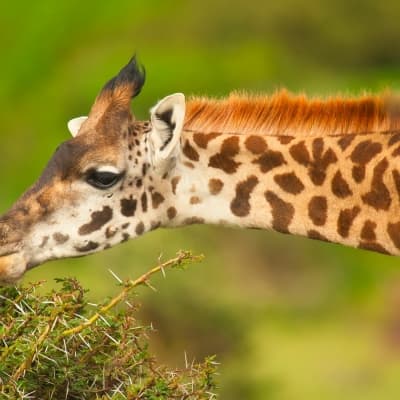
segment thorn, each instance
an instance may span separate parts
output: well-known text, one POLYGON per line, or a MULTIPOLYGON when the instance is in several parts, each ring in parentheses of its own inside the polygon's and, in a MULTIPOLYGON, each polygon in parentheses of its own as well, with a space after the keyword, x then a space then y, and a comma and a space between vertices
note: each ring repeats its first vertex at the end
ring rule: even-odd
POLYGON ((157 289, 153 286, 151 285, 149 281, 144 281, 144 284, 154 291, 155 292, 157 292, 157 289))
POLYGON ((124 282, 110 269, 108 269, 108 270, 113 277, 121 284, 124 282))
POLYGON ((166 274, 164 269, 161 265, 161 268, 160 268, 163 275, 164 279, 166 279, 166 274))
POLYGON ((110 335, 106 332, 104 332, 105 335, 116 344, 118 345, 121 343, 115 339, 110 335))
POLYGON ((125 303, 129 308, 133 309, 134 307, 130 302, 126 300, 125 303))
POLYGON ((99 318, 109 327, 111 326, 107 320, 100 314, 99 313, 99 318))
POLYGON ((84 338, 81 334, 82 333, 78 333, 78 335, 82 341, 89 349, 89 350, 93 350, 92 349, 90 345, 84 338))

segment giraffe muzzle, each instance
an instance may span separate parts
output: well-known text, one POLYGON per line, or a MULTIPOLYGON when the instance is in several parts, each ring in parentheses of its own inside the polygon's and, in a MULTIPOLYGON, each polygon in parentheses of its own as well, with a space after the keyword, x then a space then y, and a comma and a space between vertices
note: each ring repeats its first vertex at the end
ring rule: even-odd
POLYGON ((0 220, 0 285, 7 284, 11 284, 19 280, 27 269, 27 263, 22 251, 21 250, 21 246, 22 242, 16 230, 11 227, 10 225, 5 222, 0 220))
POLYGON ((24 256, 21 252, 14 252, 6 255, 0 256, 0 285, 12 284, 18 281, 23 275, 27 268, 27 263, 24 256))

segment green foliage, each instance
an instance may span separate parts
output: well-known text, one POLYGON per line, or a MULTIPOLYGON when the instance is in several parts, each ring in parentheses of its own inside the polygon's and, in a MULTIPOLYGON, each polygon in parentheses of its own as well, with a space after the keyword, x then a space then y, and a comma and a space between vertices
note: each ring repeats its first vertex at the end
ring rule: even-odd
POLYGON ((148 336, 153 333, 152 327, 141 323, 136 319, 137 305, 130 291, 140 284, 146 284, 150 275, 166 268, 197 260, 187 253, 182 253, 175 259, 157 267, 137 280, 124 283, 118 296, 97 305, 89 303, 86 298, 86 292, 76 279, 58 279, 59 288, 47 294, 40 294, 38 290, 42 283, 31 284, 24 287, 6 287, 0 289, 0 338, 1 344, 0 367, 0 394, 6 399, 28 398, 41 399, 145 399, 149 400, 168 399, 214 399, 216 364, 213 357, 209 357, 202 363, 187 364, 183 369, 173 370, 158 363, 149 350, 148 336), (126 306, 114 312, 108 312, 124 300, 126 306))

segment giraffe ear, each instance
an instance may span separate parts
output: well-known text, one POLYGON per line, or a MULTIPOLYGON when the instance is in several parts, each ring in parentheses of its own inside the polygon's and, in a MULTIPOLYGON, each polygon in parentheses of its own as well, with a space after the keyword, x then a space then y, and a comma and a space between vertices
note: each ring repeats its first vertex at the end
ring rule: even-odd
POLYGON ((181 93, 177 93, 166 97, 156 104, 150 111, 151 115, 152 129, 150 133, 150 142, 152 150, 152 156, 155 163, 164 161, 169 158, 178 147, 180 136, 183 128, 185 113, 185 96, 181 93))
POLYGON ((82 124, 86 121, 88 117, 86 116, 81 116, 83 117, 78 117, 70 120, 67 124, 69 130, 72 136, 75 137, 78 133, 80 129, 82 124))

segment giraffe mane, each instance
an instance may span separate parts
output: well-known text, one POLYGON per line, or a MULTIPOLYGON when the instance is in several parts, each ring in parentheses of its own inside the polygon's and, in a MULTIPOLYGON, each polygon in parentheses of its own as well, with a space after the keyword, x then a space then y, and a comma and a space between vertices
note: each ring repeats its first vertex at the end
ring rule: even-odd
POLYGON ((389 94, 373 95, 366 94, 357 98, 339 96, 326 99, 315 98, 309 99, 304 95, 293 95, 283 90, 269 96, 232 93, 227 98, 217 99, 202 97, 194 97, 188 101, 185 122, 185 129, 189 131, 196 131, 206 133, 212 132, 238 134, 253 134, 277 136, 293 135, 298 136, 310 136, 356 134, 378 132, 389 132, 400 130, 400 99, 389 94))

